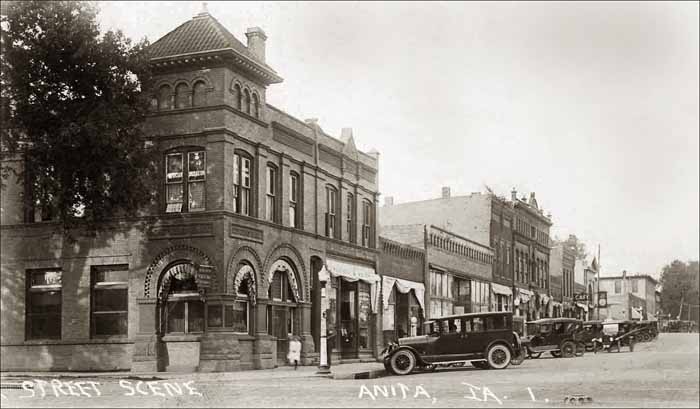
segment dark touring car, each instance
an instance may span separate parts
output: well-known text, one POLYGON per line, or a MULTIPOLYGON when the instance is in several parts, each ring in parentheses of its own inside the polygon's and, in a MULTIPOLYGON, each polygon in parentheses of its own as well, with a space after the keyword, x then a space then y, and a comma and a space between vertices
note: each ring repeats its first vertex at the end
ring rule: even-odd
POLYGON ((511 364, 518 365, 525 359, 521 353, 520 336, 514 331, 512 312, 490 312, 446 316, 430 320, 425 323, 428 335, 400 338, 397 343, 390 344, 382 353, 386 370, 397 375, 406 375, 418 368, 430 371, 434 370, 439 366, 459 366, 469 363, 480 369, 504 369, 511 364))

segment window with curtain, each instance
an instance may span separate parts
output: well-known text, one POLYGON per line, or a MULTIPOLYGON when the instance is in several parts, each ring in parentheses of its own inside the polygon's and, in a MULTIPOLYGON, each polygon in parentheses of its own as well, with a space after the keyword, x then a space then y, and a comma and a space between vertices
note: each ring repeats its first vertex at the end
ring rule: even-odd
POLYGON ((26 333, 25 335, 26 339, 61 339, 62 297, 62 271, 59 269, 51 269, 47 270, 32 270, 27 272, 26 317, 25 316, 26 333))
POLYGON ((234 212, 240 214, 248 216, 250 215, 251 203, 251 165, 252 161, 250 156, 238 152, 234 154, 233 179, 234 184, 233 195, 234 195, 233 204, 234 212))
POLYGON ((206 152, 201 150, 196 151, 191 151, 172 153, 166 154, 166 173, 165 177, 166 191, 166 213, 173 213, 191 211, 198 211, 205 210, 206 157, 206 152))

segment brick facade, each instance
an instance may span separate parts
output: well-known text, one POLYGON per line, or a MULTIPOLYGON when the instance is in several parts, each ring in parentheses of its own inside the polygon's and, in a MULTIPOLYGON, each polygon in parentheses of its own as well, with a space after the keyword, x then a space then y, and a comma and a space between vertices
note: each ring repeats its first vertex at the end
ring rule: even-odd
MULTIPOLYGON (((351 130, 346 132, 342 141, 326 134, 316 122, 299 120, 266 103, 266 87, 281 80, 272 69, 241 44, 207 13, 199 15, 160 41, 172 41, 178 30, 193 30, 201 25, 220 32, 230 48, 201 50, 189 57, 177 49, 183 44, 153 43, 158 58, 151 59, 157 80, 153 91, 154 109, 143 128, 163 155, 160 167, 164 182, 156 202, 137 219, 109 221, 105 230, 95 234, 77 230, 75 243, 66 240, 51 221, 24 223, 21 186, 11 186, 2 194, 2 332, 0 340, 3 370, 104 370, 131 369, 137 371, 188 369, 215 371, 273 367, 284 359, 284 341, 268 334, 268 305, 276 304, 268 298, 272 275, 289 265, 294 299, 286 313, 294 334, 302 340, 302 364, 317 363, 320 293, 316 274, 329 256, 374 269, 378 261, 376 218, 378 156, 356 151, 351 130), (204 291, 204 302, 232 301, 238 298, 233 284, 243 265, 253 268, 253 286, 248 296, 248 331, 244 334, 205 330, 195 334, 174 335, 163 333, 162 281, 170 266, 181 262, 213 267, 210 287, 204 291), (123 264, 128 266, 128 336, 98 340, 90 336, 91 274, 93 266, 123 264), (28 341, 25 332, 26 271, 38 268, 61 268, 61 339, 28 341), (167 213, 165 180, 166 154, 196 150, 206 154, 203 210, 167 213), (250 215, 239 214, 234 204, 234 154, 250 157, 250 215), (326 238, 326 188, 330 185, 340 193, 336 214, 337 238, 326 238), (277 169, 274 220, 267 220, 267 166, 277 169), (290 195, 289 174, 299 175, 297 227, 292 227, 289 209, 290 195), (351 241, 346 226, 348 192, 355 202, 351 226, 356 233, 351 241), (361 241, 364 222, 361 211, 363 202, 369 203, 368 244, 361 241), (259 102, 250 110, 239 106, 239 91, 259 102)), ((366 358, 378 352, 371 348, 367 351, 344 351, 346 357, 366 358)), ((368 317, 375 329, 377 310, 368 317)))

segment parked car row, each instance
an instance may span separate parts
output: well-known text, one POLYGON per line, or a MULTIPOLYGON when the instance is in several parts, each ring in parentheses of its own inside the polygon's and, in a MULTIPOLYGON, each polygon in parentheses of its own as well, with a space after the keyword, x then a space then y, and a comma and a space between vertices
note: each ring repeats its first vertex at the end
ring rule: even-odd
POLYGON ((633 351, 635 343, 651 341, 659 335, 658 323, 650 321, 583 321, 573 318, 547 318, 526 322, 523 317, 513 316, 512 312, 489 312, 446 316, 430 320, 425 323, 425 335, 401 338, 382 351, 384 366, 388 372, 398 375, 406 375, 416 370, 433 371, 439 367, 471 365, 481 369, 504 369, 511 365, 521 365, 525 358, 537 359, 545 352, 555 357, 571 358, 583 356, 586 351, 597 351, 619 352, 623 347, 633 351))

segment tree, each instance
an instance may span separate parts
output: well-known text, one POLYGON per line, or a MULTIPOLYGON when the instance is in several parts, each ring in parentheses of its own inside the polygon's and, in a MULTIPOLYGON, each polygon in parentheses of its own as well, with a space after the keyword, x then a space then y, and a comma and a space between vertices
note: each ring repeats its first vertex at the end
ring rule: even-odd
MULTIPOLYGON (((675 259, 673 262, 663 268, 660 281, 662 286, 661 297, 661 302, 664 312, 669 314, 674 318, 681 312, 681 302, 685 305, 684 309, 688 309, 688 304, 694 305, 698 305, 700 296, 700 271, 698 261, 690 261, 687 263, 675 259)), ((681 318, 685 317, 685 312, 681 318)))
MULTIPOLYGON (((77 216, 93 228, 97 223, 118 215, 133 215, 152 198, 151 185, 155 172, 153 149, 147 148, 140 126, 149 109, 149 99, 141 91, 149 86, 151 77, 144 49, 148 45, 145 39, 135 45, 119 31, 101 34, 96 20, 98 11, 95 3, 78 1, 24 1, 20 2, 3 2, 1 21, 2 68, 0 74, 3 119, 0 144, 3 154, 21 155, 25 165, 17 180, 24 184, 29 204, 37 203, 64 227, 74 226, 77 216)), ((9 172, 4 168, 3 176, 8 178, 9 172)))

